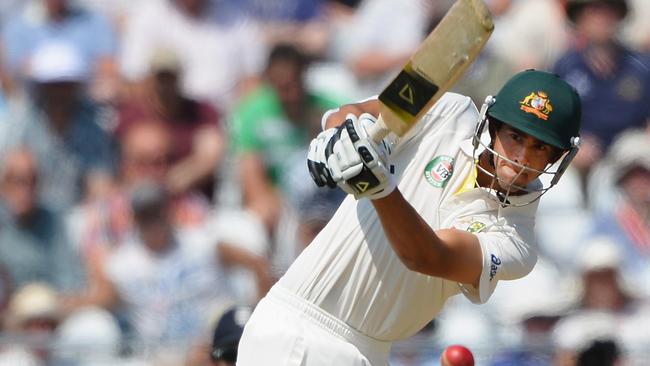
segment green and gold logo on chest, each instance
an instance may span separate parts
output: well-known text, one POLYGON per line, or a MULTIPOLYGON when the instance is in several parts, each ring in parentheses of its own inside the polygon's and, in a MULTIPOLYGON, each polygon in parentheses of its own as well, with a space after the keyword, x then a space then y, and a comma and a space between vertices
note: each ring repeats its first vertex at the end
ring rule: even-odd
POLYGON ((474 221, 467 227, 467 231, 471 233, 477 233, 481 232, 486 228, 486 224, 483 223, 479 221, 474 221))

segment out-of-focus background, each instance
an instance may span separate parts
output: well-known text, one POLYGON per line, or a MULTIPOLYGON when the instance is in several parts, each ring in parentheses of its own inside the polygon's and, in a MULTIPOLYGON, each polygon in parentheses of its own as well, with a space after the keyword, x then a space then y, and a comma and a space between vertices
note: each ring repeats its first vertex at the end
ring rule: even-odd
MULTIPOLYGON (((447 10, 452 0, 1 0, 0 9, 0 365, 208 365, 215 323, 233 304, 253 306, 329 219, 344 196, 337 190, 317 190, 308 175, 305 162, 307 143, 319 132, 322 112, 378 93, 447 10)), ((512 73, 529 68, 555 71, 576 87, 583 99, 583 148, 560 183, 541 200, 537 229, 540 260, 531 274, 522 280, 501 283, 487 305, 475 306, 459 296, 423 332, 394 346, 392 365, 436 365, 441 349, 457 342, 472 348, 480 365, 650 365, 650 70, 650 1, 638 0, 487 0, 497 28, 483 53, 455 89, 481 103, 487 94, 494 94, 512 73)))

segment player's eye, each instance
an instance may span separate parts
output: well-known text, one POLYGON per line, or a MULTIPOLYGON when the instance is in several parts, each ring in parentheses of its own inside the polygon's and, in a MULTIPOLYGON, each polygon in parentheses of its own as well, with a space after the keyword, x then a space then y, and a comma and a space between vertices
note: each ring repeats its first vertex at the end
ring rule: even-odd
POLYGON ((521 135, 518 134, 514 132, 510 132, 512 133, 509 133, 509 137, 514 141, 521 141, 522 139, 521 135))

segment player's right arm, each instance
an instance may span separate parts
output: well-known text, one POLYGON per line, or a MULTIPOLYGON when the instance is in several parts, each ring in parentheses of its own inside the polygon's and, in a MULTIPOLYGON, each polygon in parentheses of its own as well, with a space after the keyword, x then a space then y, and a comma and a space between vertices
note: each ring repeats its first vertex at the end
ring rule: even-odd
POLYGON ((454 229, 447 229, 433 230, 429 225, 396 188, 392 193, 383 198, 372 200, 373 204, 382 224, 385 233, 391 245, 400 259, 406 267, 413 271, 454 281, 478 286, 483 268, 483 256, 478 237, 470 232, 454 229))
POLYGON ((477 285, 481 274, 483 257, 478 238, 469 232, 453 229, 434 231, 397 189, 390 167, 389 157, 371 141, 365 132, 365 126, 374 120, 362 114, 359 118, 353 117, 361 112, 366 113, 379 110, 378 100, 368 100, 357 104, 347 105, 325 117, 325 124, 333 127, 328 130, 337 132, 327 136, 328 143, 319 143, 325 151, 322 166, 328 178, 347 192, 353 194, 357 199, 365 197, 372 199, 387 236, 397 255, 408 268, 414 271, 463 283, 477 285), (346 121, 339 127, 333 128, 342 120, 346 121))

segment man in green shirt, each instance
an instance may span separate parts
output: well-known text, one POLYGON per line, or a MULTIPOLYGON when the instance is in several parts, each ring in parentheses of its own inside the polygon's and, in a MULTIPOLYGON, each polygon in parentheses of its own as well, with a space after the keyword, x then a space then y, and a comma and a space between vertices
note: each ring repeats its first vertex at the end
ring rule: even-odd
POLYGON ((307 65, 307 59, 296 48, 286 45, 278 45, 271 51, 265 73, 265 83, 246 97, 236 108, 232 116, 231 133, 231 141, 238 163, 241 187, 245 207, 257 214, 272 234, 278 219, 284 198, 295 193, 291 189, 292 185, 283 183, 292 180, 291 157, 297 155, 304 161, 306 143, 320 131, 320 118, 325 111, 336 108, 341 102, 307 90, 303 78, 307 65))

